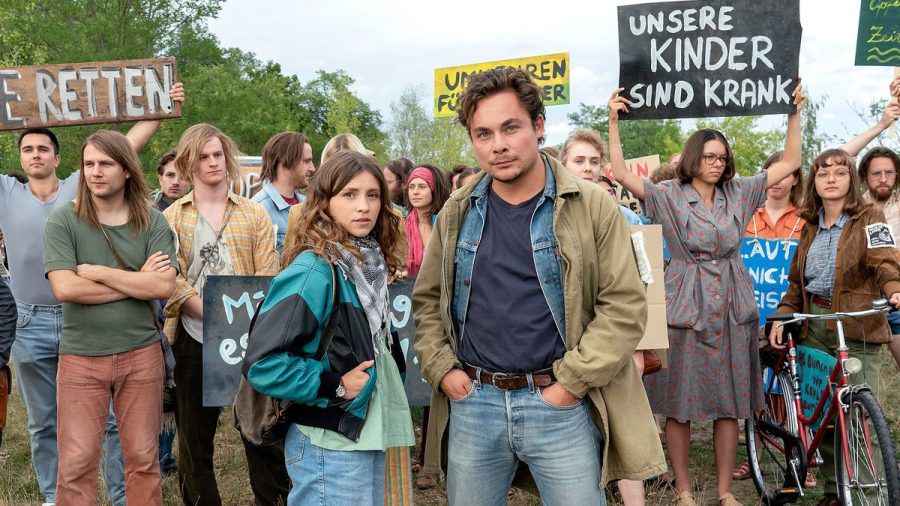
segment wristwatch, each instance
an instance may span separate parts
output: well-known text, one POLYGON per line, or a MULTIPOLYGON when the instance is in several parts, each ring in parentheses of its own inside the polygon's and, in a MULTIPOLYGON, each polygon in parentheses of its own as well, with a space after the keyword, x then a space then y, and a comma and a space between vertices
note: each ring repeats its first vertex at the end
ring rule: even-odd
POLYGON ((346 390, 343 384, 342 378, 335 392, 335 396, 338 398, 343 398, 346 394, 346 390))

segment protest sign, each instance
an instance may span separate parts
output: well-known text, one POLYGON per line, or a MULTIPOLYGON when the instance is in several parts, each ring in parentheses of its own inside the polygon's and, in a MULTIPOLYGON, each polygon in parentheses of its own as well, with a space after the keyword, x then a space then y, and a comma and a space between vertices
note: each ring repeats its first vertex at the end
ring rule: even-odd
MULTIPOLYGON (((649 263, 653 282, 646 286, 647 304, 648 308, 646 325, 644 335, 637 345, 637 350, 666 350, 669 346, 666 306, 662 227, 661 225, 630 225, 633 242, 635 234, 640 234, 649 263)), ((664 364, 667 362, 663 353, 664 364)))
POLYGON ((900 1, 892 0, 861 0, 856 52, 855 65, 860 66, 900 66, 900 1))
POLYGON ((751 236, 743 240, 741 255, 747 270, 754 285, 754 294, 759 310, 759 326, 764 326, 766 322, 766 317, 775 312, 789 285, 788 276, 792 259, 798 244, 798 240, 786 239, 758 239, 751 236))
MULTIPOLYGON (((638 158, 624 160, 628 171, 643 178, 649 178, 650 174, 660 167, 660 160, 659 155, 651 155, 638 158)), ((640 213, 642 209, 640 201, 636 198, 622 185, 617 183, 616 190, 616 196, 620 203, 627 206, 633 211, 640 213)), ((611 166, 608 163, 604 168, 603 175, 615 182, 616 180, 611 170, 611 166)))
MULTIPOLYGON (((247 346, 249 325, 259 301, 263 300, 272 278, 265 276, 209 276, 203 293, 204 321, 203 362, 203 406, 215 407, 233 404, 241 375, 241 366, 247 346)), ((429 405, 431 388, 421 377, 417 359, 412 349, 415 333, 412 311, 411 294, 414 278, 396 282, 389 287, 392 316, 392 322, 400 337, 400 345, 407 362, 405 386, 410 405, 429 405)))
POLYGON ((623 96, 631 101, 630 112, 620 114, 621 119, 650 119, 782 114, 793 110, 791 94, 797 83, 801 30, 798 0, 756 0, 752 2, 738 2, 730 0, 701 0, 618 6, 618 26, 620 61, 619 86, 624 88, 623 96))
POLYGON ((570 70, 569 53, 562 53, 480 63, 444 68, 435 69, 434 80, 434 117, 448 117, 456 115, 458 99, 466 88, 470 76, 483 71, 497 68, 514 67, 527 72, 544 92, 544 105, 560 105, 570 103, 570 70))
MULTIPOLYGON (((815 414, 815 409, 823 394, 829 387, 830 374, 837 361, 835 357, 822 351, 804 346, 800 344, 797 348, 797 356, 798 372, 800 377, 801 399, 801 405, 804 416, 810 417, 815 414)), ((817 420, 808 425, 814 432, 819 428, 821 421, 817 420)), ((823 416, 827 412, 831 401, 826 401, 822 411, 823 416)))
POLYGON ((0 69, 0 131, 30 128, 102 123, 115 123, 180 117, 181 104, 172 100, 168 94, 178 78, 174 58, 131 60, 32 66, 0 69))
POLYGON ((264 183, 260 176, 262 168, 262 156, 239 156, 238 160, 241 170, 241 179, 237 181, 229 181, 231 191, 246 198, 251 198, 263 187, 264 183))

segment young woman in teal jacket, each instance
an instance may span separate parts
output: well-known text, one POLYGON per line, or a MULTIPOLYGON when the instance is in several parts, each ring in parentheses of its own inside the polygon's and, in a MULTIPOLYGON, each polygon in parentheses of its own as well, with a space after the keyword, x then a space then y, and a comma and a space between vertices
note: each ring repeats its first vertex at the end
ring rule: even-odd
POLYGON ((289 505, 380 504, 384 501, 384 452, 387 448, 414 445, 413 430, 401 375, 402 354, 392 338, 387 274, 403 269, 405 256, 399 236, 399 217, 392 211, 386 182, 374 158, 345 150, 331 157, 318 171, 303 211, 295 243, 284 255, 284 270, 273 280, 249 338, 243 371, 251 387, 264 394, 291 402, 288 412, 292 422, 285 441, 285 460, 293 484, 289 497, 289 505))

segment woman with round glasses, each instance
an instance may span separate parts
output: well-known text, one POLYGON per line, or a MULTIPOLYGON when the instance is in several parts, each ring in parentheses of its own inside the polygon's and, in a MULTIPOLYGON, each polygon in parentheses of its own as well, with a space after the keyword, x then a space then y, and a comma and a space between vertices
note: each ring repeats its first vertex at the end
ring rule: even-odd
POLYGON ((721 132, 707 129, 697 131, 687 139, 675 169, 677 178, 655 184, 627 171, 619 135, 618 114, 628 112, 629 101, 616 90, 609 101, 609 143, 612 171, 616 180, 643 203, 644 215, 660 225, 671 256, 665 275, 669 345, 669 367, 645 380, 653 412, 667 417, 666 432, 667 449, 675 477, 676 505, 696 506, 688 473, 691 420, 714 420, 714 444, 717 468, 717 495, 720 506, 740 505, 730 491, 739 435, 737 420, 751 417, 754 410, 763 408, 757 340, 758 313, 752 284, 740 255, 745 228, 766 198, 766 190, 792 173, 801 163, 800 111, 806 99, 799 84, 792 94, 798 112, 789 115, 784 157, 759 175, 735 179, 736 169, 731 147, 721 132))
MULTIPOLYGON (((807 220, 791 264, 788 290, 779 304, 778 313, 797 312, 819 314, 841 311, 856 311, 870 308, 873 300, 888 294, 891 305, 900 306, 900 266, 895 255, 897 240, 882 211, 865 201, 860 193, 860 181, 851 156, 841 149, 830 149, 821 153, 811 165, 801 217, 807 220)), ((860 325, 849 324, 844 327, 846 342, 852 356, 863 360, 864 370, 852 376, 855 382, 866 382, 878 398, 882 347, 892 339, 885 315, 860 319, 860 325)), ((797 337, 803 345, 820 350, 832 355, 836 355, 835 326, 834 322, 812 321, 805 325, 797 337)), ((826 434, 820 447, 824 462, 820 470, 826 481, 823 505, 841 504, 836 495, 832 437, 826 434)), ((782 327, 773 327, 769 340, 774 349, 782 349, 782 327)))

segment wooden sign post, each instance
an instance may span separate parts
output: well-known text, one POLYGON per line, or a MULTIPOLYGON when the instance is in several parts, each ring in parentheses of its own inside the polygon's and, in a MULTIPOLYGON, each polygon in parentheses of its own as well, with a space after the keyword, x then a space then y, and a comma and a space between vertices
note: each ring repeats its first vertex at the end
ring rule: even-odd
POLYGON ((0 69, 0 130, 14 130, 37 127, 50 127, 102 123, 113 123, 181 117, 181 104, 170 99, 169 92, 178 78, 174 58, 152 59, 45 65, 0 69))

